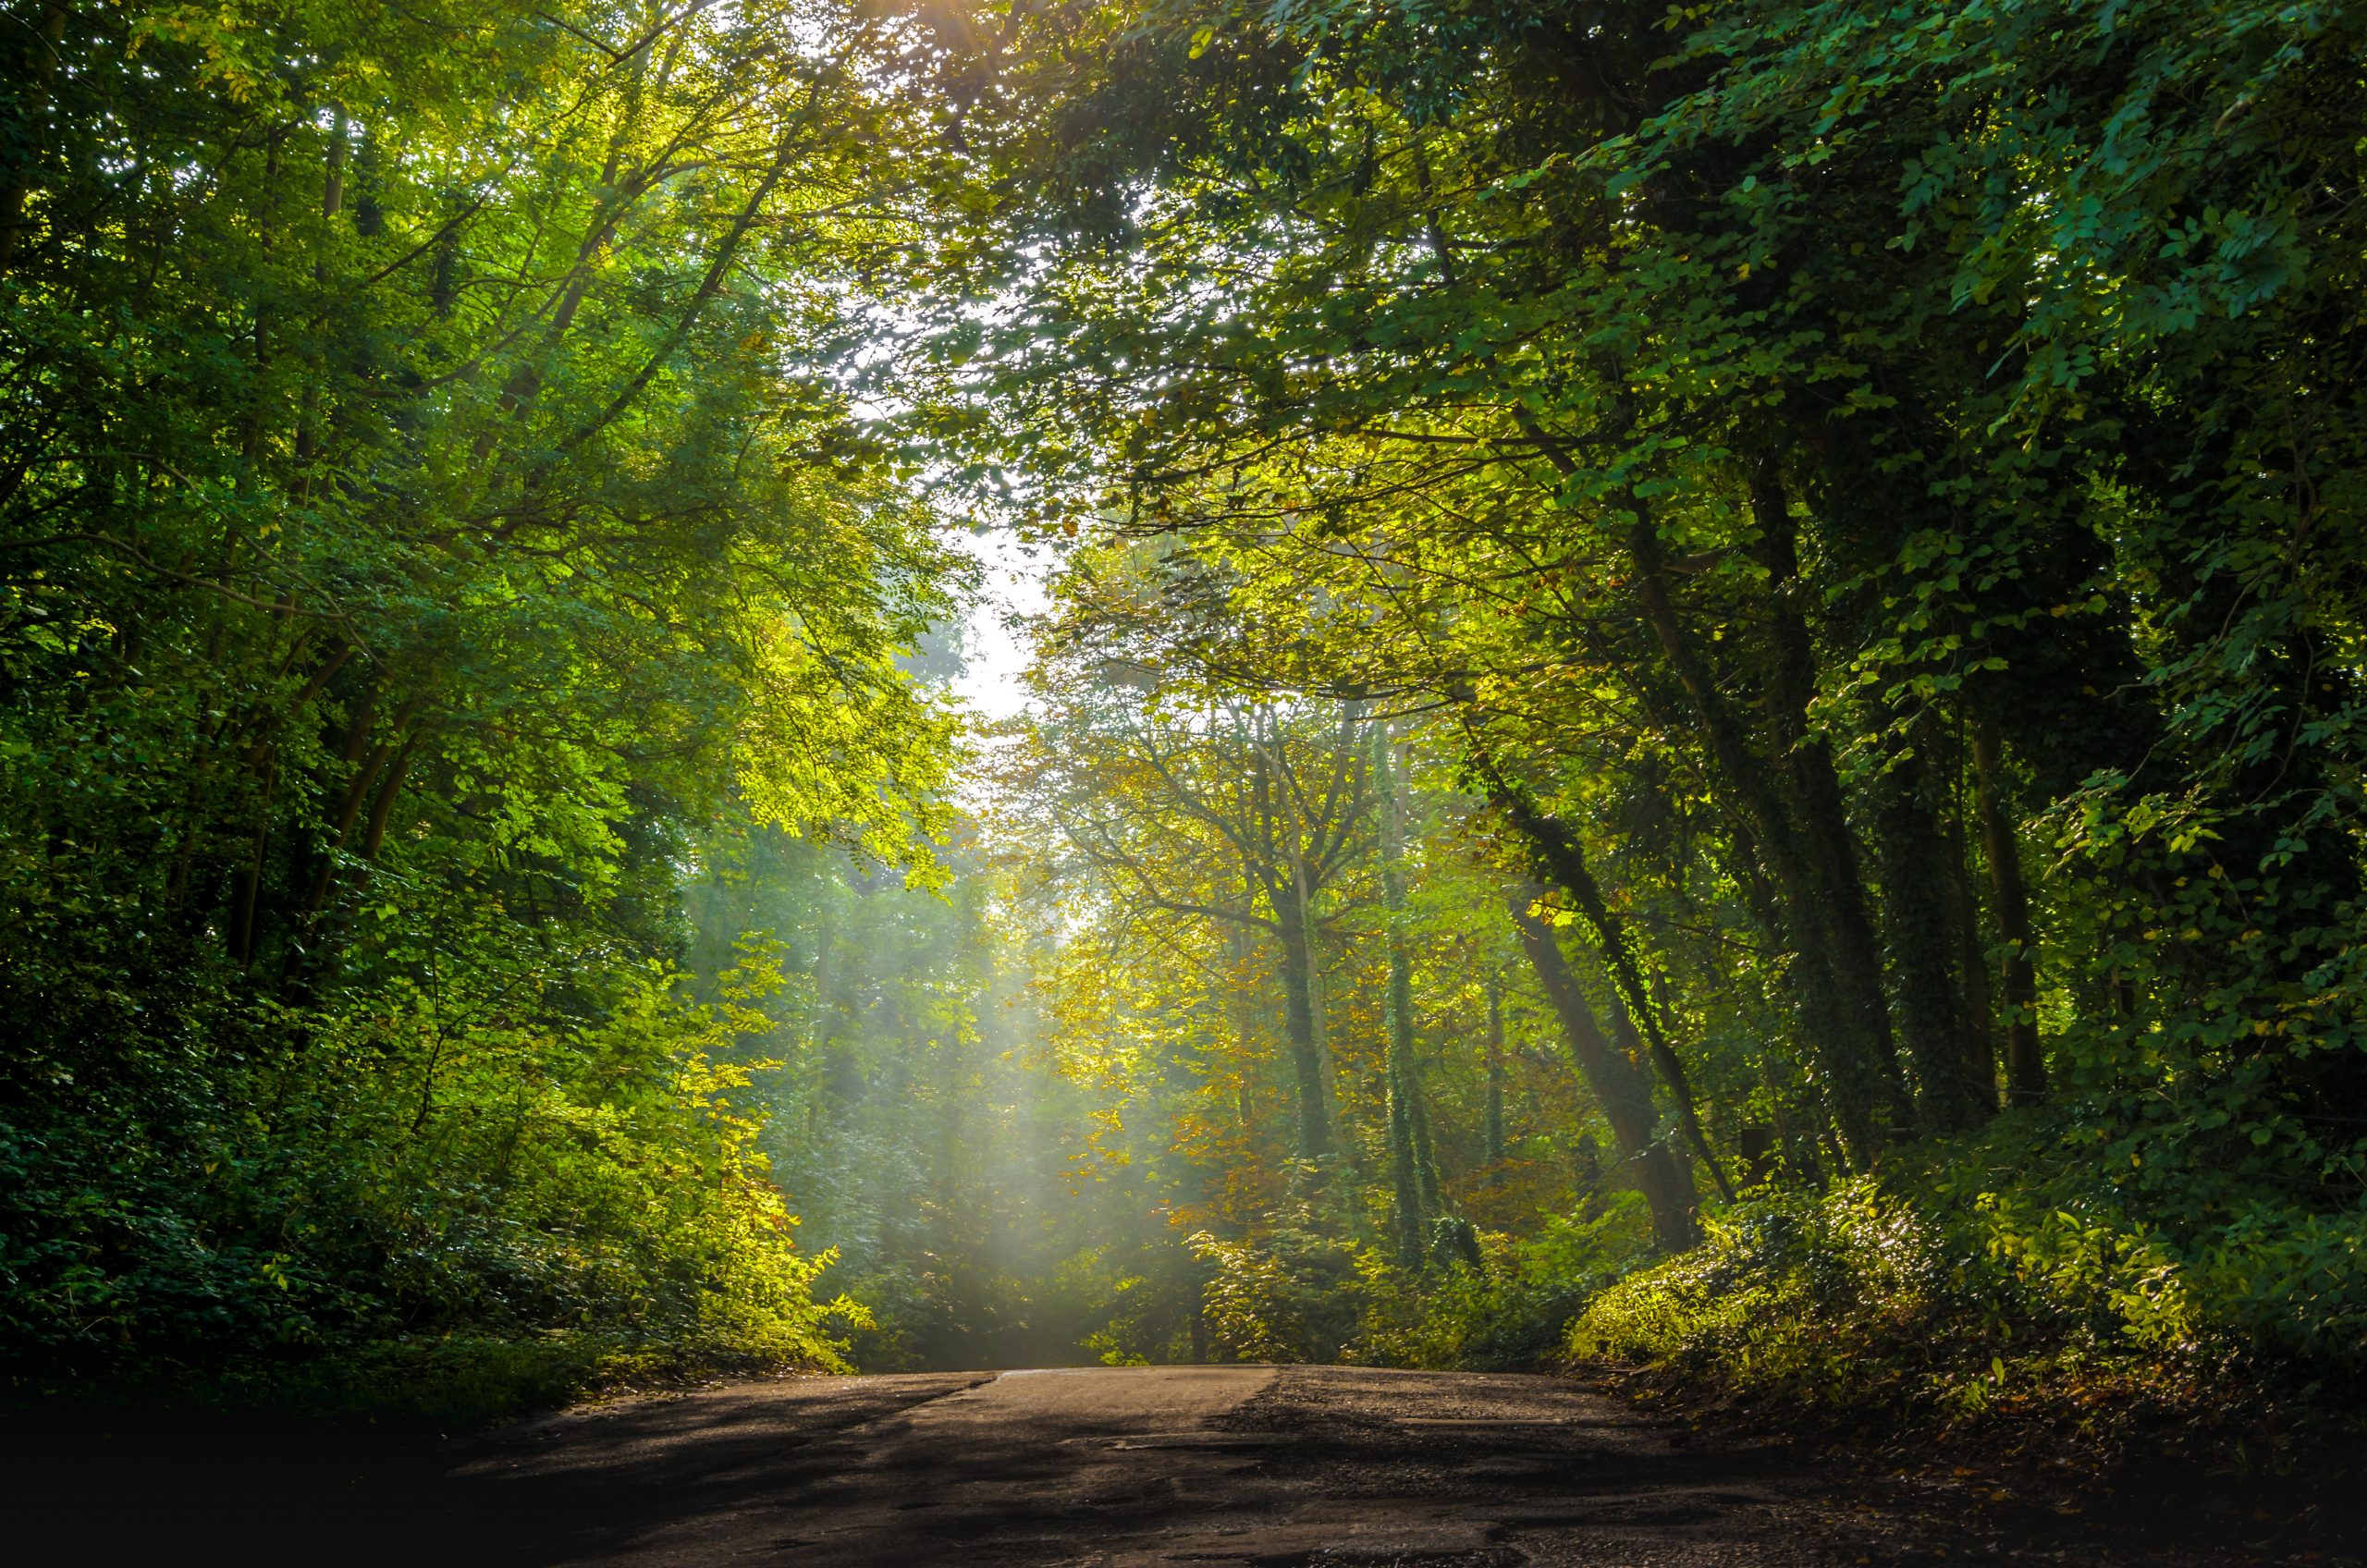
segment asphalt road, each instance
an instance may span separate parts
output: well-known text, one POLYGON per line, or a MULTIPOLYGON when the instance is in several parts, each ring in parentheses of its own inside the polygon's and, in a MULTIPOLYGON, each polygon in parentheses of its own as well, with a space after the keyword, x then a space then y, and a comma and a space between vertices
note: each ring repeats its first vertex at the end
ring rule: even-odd
POLYGON ((1459 1568, 1540 1565, 1786 1565, 1843 1562, 1807 1522, 1809 1488, 1778 1450, 1708 1450, 1604 1397, 1553 1378, 1298 1367, 1213 1366, 1077 1369, 807 1379, 625 1401, 456 1442, 428 1435, 95 1425, 6 1455, 0 1557, 13 1563, 464 1566, 812 1564, 816 1568, 935 1568, 938 1564, 1459 1568))

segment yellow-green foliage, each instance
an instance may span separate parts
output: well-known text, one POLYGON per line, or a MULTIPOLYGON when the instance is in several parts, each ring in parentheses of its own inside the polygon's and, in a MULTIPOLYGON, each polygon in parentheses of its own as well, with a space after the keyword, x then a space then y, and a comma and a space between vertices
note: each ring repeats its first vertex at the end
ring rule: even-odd
POLYGON ((1950 1270, 1931 1229, 1910 1207, 1888 1199, 1871 1182, 1860 1182, 1819 1199, 1784 1196, 1748 1205, 1710 1224, 1704 1246, 1614 1284, 1598 1296, 1570 1331, 1574 1353, 1672 1363, 1748 1385, 1778 1385, 1805 1393, 1861 1396, 1869 1375, 1889 1378, 1896 1369, 1870 1367, 1866 1354, 1872 1341, 1907 1343, 1961 1276, 1950 1270))
POLYGON ((1203 1231, 1189 1242, 1202 1270, 1201 1302, 1211 1346, 1222 1356, 1244 1361, 1320 1361, 1432 1369, 1530 1370, 1560 1359, 1566 1328, 1594 1292, 1646 1255, 1650 1231, 1640 1197, 1623 1192, 1588 1216, 1550 1218, 1533 1236, 1481 1231, 1479 1266, 1439 1249, 1418 1266, 1401 1265, 1391 1249, 1354 1244, 1302 1227, 1284 1228, 1262 1239, 1223 1240, 1203 1231))
POLYGON ((22 42, 2 44, 9 218, 0 226, 0 373, 13 390, 0 447, 0 1390, 299 1391, 497 1404, 632 1365, 830 1356, 787 1218, 751 1145, 731 1021, 679 1001, 683 874, 746 822, 849 842, 926 876, 953 723, 902 666, 965 570, 820 374, 876 227, 843 205, 902 133, 845 53, 876 29, 828 6, 695 6, 644 16, 433 0, 399 17, 339 5, 134 4, 53 10, 30 99, 22 42))
POLYGON ((775 981, 761 962, 733 972, 720 1006, 687 1005, 662 966, 577 974, 604 991, 599 1020, 572 1029, 525 1023, 514 974, 454 964, 435 986, 389 986, 380 1011, 317 1019, 306 1045, 254 1061, 234 1084, 243 1118, 194 1103, 196 1152, 188 1167, 134 1141, 114 1151, 117 1200, 104 1207, 70 1201, 91 1176, 28 1138, 0 1142, 0 1169, 16 1177, 5 1305, 15 1331, 37 1349, 13 1369, 19 1392, 139 1386, 349 1408, 427 1410, 460 1418, 500 1414, 630 1376, 737 1366, 843 1366, 829 1321, 861 1322, 859 1306, 815 1299, 812 1285, 831 1256, 802 1255, 742 1100, 757 1063, 730 1060, 753 996, 775 981))
POLYGON ((1355 1329, 1361 1306, 1358 1283, 1360 1253, 1353 1244, 1304 1228, 1280 1230, 1259 1242, 1221 1240, 1208 1232, 1196 1233, 1188 1243, 1208 1273, 1202 1302, 1214 1347, 1227 1359, 1252 1362, 1324 1362, 1333 1360, 1355 1329))
MULTIPOLYGON (((497 1029, 460 1037, 398 1114, 415 1118, 407 1139, 382 1126, 368 1146, 398 1152, 383 1164, 359 1163, 362 1203, 387 1232, 412 1236, 430 1276, 417 1282, 437 1318, 375 1354, 403 1372, 388 1383, 392 1397, 501 1401, 474 1385, 519 1383, 512 1404, 622 1377, 682 1367, 784 1364, 844 1370, 828 1320, 860 1324, 863 1311, 849 1301, 816 1302, 811 1287, 832 1256, 804 1256, 792 1245, 795 1223, 754 1145, 761 1120, 744 1106, 752 1073, 767 1063, 728 1060, 739 1033, 755 1021, 744 1004, 779 983, 761 962, 731 972, 721 1006, 685 1006, 669 974, 653 967, 620 983, 605 1021, 570 1037, 497 1029), (476 1226, 473 1209, 498 1207, 500 1228, 476 1226)), ((390 1060, 435 1060, 418 1042, 379 1042, 390 1060)), ((417 1031, 430 1021, 411 1016, 385 1027, 417 1031)))
POLYGON ((2052 1381, 2056 1392, 2097 1379, 2167 1386, 2234 1354, 2259 1353, 2337 1375, 2367 1366, 2361 1223, 2256 1203, 2184 1243, 2098 1193, 2074 1199, 2022 1188, 1967 1194, 1943 1182, 1866 1178, 1820 1196, 1779 1195, 1743 1204, 1710 1224, 1703 1247, 1632 1276, 1598 1295, 1569 1333, 1571 1354, 1656 1364, 1678 1372, 1822 1404, 1923 1406, 1971 1412, 2052 1381))

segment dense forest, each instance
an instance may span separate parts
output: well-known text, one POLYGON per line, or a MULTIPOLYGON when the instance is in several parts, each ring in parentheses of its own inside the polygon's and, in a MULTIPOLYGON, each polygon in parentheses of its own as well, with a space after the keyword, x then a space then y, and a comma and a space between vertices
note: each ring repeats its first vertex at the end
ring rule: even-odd
POLYGON ((1951 1414, 2189 1400, 2231 1375, 2342 1387, 2367 1371, 2367 21, 2351 6, 2236 0, 1493 4, 1493 0, 800 0, 85 6, 13 0, 0 59, 0 1333, 16 1397, 116 1391, 492 1412, 646 1373, 1231 1359, 1489 1367, 1642 1359, 1800 1398, 1951 1414), (984 535, 1036 546, 1044 607, 1003 620, 981 596, 984 535), (1024 649, 1020 687, 962 697, 982 639, 1024 649))

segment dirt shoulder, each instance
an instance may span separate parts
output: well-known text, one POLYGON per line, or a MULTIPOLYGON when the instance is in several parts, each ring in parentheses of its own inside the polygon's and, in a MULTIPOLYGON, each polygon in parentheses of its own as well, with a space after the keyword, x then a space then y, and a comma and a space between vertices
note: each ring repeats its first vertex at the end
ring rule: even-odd
POLYGON ((2355 1421, 2250 1401, 2215 1414, 2035 1411, 2028 1420, 1968 1422, 1956 1427, 1906 1426, 1880 1415, 1812 1411, 1781 1401, 1750 1398, 1642 1370, 1585 1367, 1572 1379, 1708 1444, 1785 1441, 1834 1487, 1816 1511, 1838 1550, 1878 1562, 2090 1563, 2219 1568, 2264 1563, 2367 1564, 2367 1446, 2355 1421))

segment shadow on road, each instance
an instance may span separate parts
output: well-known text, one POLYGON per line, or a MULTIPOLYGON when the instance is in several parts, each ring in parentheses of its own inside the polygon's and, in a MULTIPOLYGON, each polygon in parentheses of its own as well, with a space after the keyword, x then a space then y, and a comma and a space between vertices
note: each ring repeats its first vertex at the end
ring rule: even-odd
POLYGON ((2002 1546, 1960 1519, 1921 1517, 1911 1529, 1863 1527, 1861 1503, 1830 1462, 1781 1445, 1709 1442, 1563 1378, 1342 1368, 1106 1368, 789 1380, 619 1402, 458 1440, 428 1429, 120 1413, 15 1420, 0 1427, 8 1563, 524 1567, 781 1563, 829 1568, 938 1568, 938 1564, 1227 1568, 1798 1568, 1834 1562, 2186 1562, 2148 1549, 2128 1557, 2042 1536, 2002 1546))

